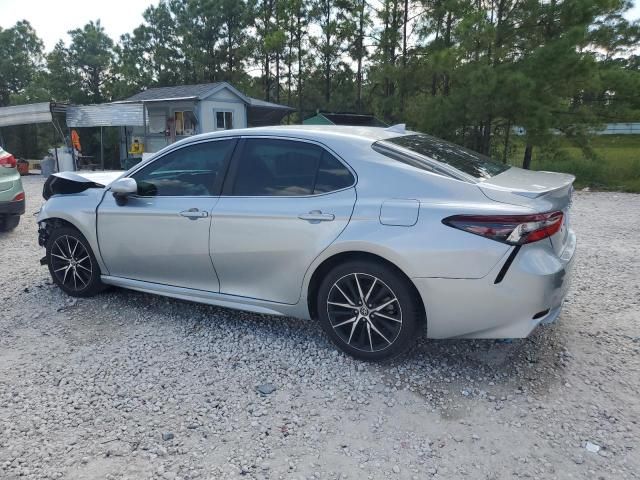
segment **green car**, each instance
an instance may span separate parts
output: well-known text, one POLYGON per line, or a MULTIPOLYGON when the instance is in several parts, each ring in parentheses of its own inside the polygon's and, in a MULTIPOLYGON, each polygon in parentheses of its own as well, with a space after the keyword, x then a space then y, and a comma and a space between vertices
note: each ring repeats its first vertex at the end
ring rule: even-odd
POLYGON ((0 231, 8 231, 16 228, 20 220, 20 215, 24 214, 25 210, 25 195, 22 184, 20 175, 17 169, 17 165, 15 157, 4 150, 0 146, 0 231))

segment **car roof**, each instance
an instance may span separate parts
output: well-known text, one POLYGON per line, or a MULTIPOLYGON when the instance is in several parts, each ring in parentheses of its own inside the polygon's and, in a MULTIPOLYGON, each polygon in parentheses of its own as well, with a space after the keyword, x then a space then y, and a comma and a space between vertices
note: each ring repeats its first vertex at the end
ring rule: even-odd
POLYGON ((279 126, 256 127, 213 132, 195 136, 190 138, 196 139, 215 138, 223 136, 257 136, 270 135, 297 138, 322 140, 341 139, 350 138, 354 140, 366 140, 370 143, 380 140, 391 138, 404 135, 396 131, 390 131, 386 128, 380 127, 347 126, 329 125, 281 125, 279 126))

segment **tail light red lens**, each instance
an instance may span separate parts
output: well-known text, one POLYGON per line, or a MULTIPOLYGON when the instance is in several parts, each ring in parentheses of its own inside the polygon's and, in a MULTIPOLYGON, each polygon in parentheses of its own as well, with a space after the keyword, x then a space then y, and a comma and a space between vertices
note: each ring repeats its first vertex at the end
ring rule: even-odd
POLYGON ((560 210, 547 213, 528 215, 457 215, 443 219, 443 223, 454 228, 512 245, 521 245, 538 241, 551 236, 558 232, 562 226, 563 214, 560 210))
POLYGON ((14 156, 10 154, 2 156, 0 156, 0 167, 12 168, 16 168, 17 162, 16 164, 16 160, 14 156))
POLYGON ((26 193, 23 192, 19 193, 14 197, 12 201, 17 202, 17 201, 21 201, 25 200, 25 194, 26 193))

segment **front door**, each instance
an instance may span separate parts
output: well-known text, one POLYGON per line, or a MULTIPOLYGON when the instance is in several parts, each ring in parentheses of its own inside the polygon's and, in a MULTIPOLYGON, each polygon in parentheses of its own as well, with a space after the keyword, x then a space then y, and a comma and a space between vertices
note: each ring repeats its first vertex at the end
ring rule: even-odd
POLYGON ((295 305, 299 299, 304 275, 313 260, 337 238, 349 222, 356 199, 354 184, 356 180, 349 169, 327 150, 317 144, 303 141, 268 138, 248 138, 241 141, 221 197, 213 210, 211 245, 215 267, 220 279, 221 293, 295 305))
POLYGON ((129 196, 125 204, 119 206, 111 193, 107 192, 98 209, 98 236, 101 254, 111 276, 215 292, 219 292, 219 283, 209 251, 209 240, 212 212, 217 202, 228 163, 236 143, 235 138, 192 144, 172 151, 158 158, 132 175, 138 185, 138 194, 129 196))

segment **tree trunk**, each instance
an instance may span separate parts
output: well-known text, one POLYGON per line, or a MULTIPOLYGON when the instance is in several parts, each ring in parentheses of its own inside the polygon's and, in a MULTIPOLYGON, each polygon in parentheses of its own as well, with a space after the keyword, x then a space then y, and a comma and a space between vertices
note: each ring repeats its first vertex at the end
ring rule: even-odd
POLYGON ((481 152, 489 157, 491 150, 491 136, 492 120, 492 116, 490 113, 487 117, 483 132, 482 144, 482 148, 481 152))
POLYGON ((325 59, 325 99, 326 105, 324 107, 329 108, 329 104, 331 95, 331 60, 329 50, 329 46, 331 41, 331 37, 330 32, 327 27, 326 40, 325 48, 327 49, 325 59))
POLYGON ((364 18, 365 4, 366 0, 361 0, 359 20, 359 30, 357 42, 357 73, 356 77, 357 89, 357 100, 356 105, 357 113, 361 113, 362 109, 362 85, 363 81, 362 70, 362 64, 364 53, 364 18))
POLYGON ((533 146, 529 143, 527 143, 525 148, 523 162, 523 168, 526 169, 530 169, 532 158, 532 152, 533 146))
MULTIPOLYGON (((275 66, 276 70, 275 77, 275 95, 276 103, 280 103, 280 58, 281 52, 279 47, 275 54, 275 66)), ((280 27, 280 19, 278 15, 279 11, 277 7, 275 10, 275 26, 277 31, 280 27)))
POLYGON ((508 152, 510 139, 511 124, 511 120, 508 120, 505 133, 504 147, 503 154, 503 163, 507 163, 508 152))
MULTIPOLYGON (((449 10, 447 17, 446 23, 445 38, 445 44, 446 48, 451 47, 451 41, 452 19, 452 14, 449 10)), ((450 88, 449 81, 449 76, 446 71, 443 76, 443 92, 445 96, 449 95, 450 88)))
MULTIPOLYGON (((287 105, 291 107, 292 93, 292 73, 293 45, 293 41, 292 28, 289 31, 291 35, 289 39, 288 46, 288 54, 286 63, 287 67, 287 105)), ((290 115, 287 115, 287 123, 290 124, 290 115)))
POLYGON ((298 12, 297 21, 297 39, 298 61, 298 80, 297 84, 298 106, 298 122, 302 125, 303 117, 303 84, 302 51, 302 21, 301 12, 298 12))
POLYGON ((270 101, 270 70, 269 55, 267 51, 265 54, 265 99, 266 101, 270 101))
POLYGON ((407 74, 406 70, 407 62, 407 30, 408 18, 409 0, 404 0, 403 25, 403 34, 402 57, 402 63, 403 69, 400 86, 401 94, 400 110, 403 114, 405 109, 406 91, 406 82, 407 74))
POLYGON ((228 66, 229 78, 231 81, 231 75, 233 71, 233 59, 232 36, 231 23, 230 21, 227 25, 228 29, 228 66))
POLYGON ((406 67, 407 59, 407 32, 408 16, 409 2, 408 0, 404 0, 403 24, 403 66, 406 67))
POLYGON ((275 65, 276 69, 275 80, 275 93, 276 103, 280 103, 280 52, 276 52, 276 56, 275 65))

